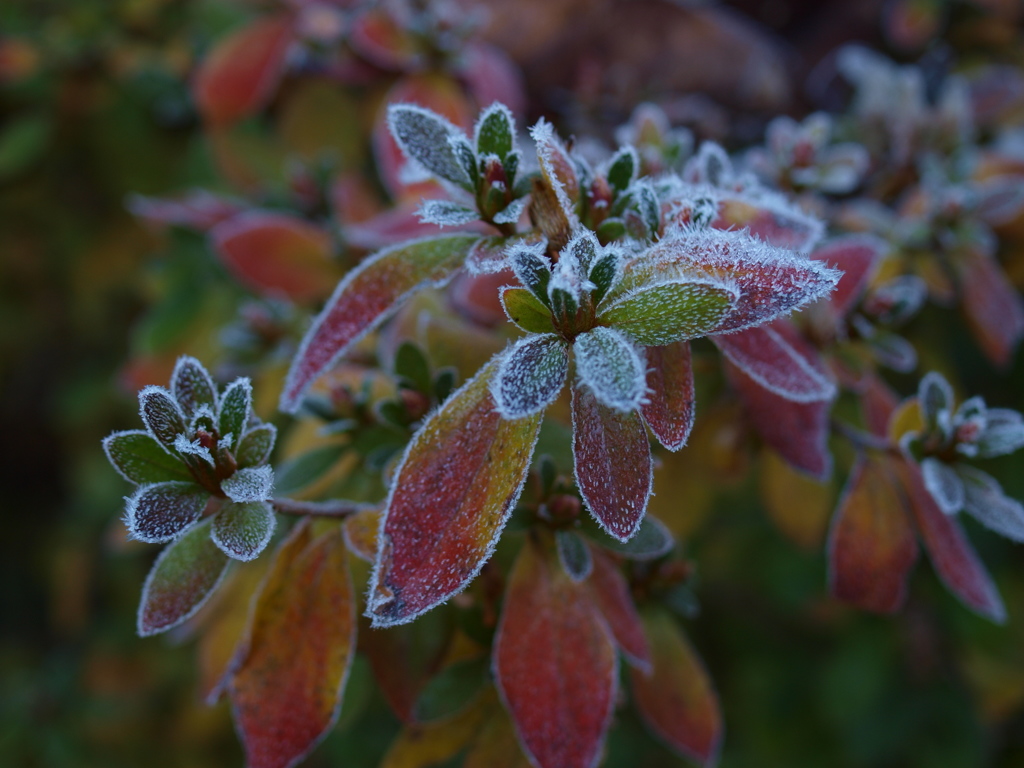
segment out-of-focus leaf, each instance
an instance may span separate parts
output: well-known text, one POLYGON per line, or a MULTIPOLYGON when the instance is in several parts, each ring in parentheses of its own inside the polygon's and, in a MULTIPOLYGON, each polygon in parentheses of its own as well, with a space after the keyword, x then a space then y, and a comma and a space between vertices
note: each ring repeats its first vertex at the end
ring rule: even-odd
POLYGON ((635 535, 627 541, 621 541, 617 539, 604 539, 600 541, 602 547, 624 556, 632 560, 652 560, 667 554, 675 545, 672 533, 661 521, 647 513, 643 518, 635 535))
POLYGON ((1002 601, 991 578, 966 538, 956 518, 942 513, 925 487, 919 468, 909 460, 898 462, 895 468, 902 481, 913 511, 922 540, 937 573, 946 586, 970 609, 997 623, 1005 622, 1006 614, 1002 601))
POLYGON ((703 336, 717 329, 725 315, 734 307, 737 296, 735 292, 725 287, 694 281, 671 281, 643 288, 620 297, 599 311, 597 322, 620 330, 636 342, 643 345, 662 345, 703 336))
POLYGON ((555 532, 556 547, 559 561, 564 571, 573 581, 578 582, 585 581, 592 571, 592 561, 589 549, 584 541, 575 531, 563 529, 555 532))
POLYGON ((331 258, 331 240, 329 234, 320 228, 298 217, 274 212, 253 210, 224 221, 211 229, 210 238, 213 247, 229 271, 245 286, 266 296, 283 296, 297 302, 312 302, 328 296, 341 274, 331 258))
POLYGON ((283 496, 290 496, 310 486, 338 464, 349 450, 348 446, 339 444, 330 444, 312 450, 294 458, 282 465, 275 478, 276 493, 283 496))
POLYGON ((355 600, 339 526, 314 539, 309 524, 300 523, 276 552, 274 564, 255 603, 248 650, 232 678, 229 689, 237 727, 242 739, 250 768, 287 768, 305 756, 324 736, 337 718, 344 685, 354 652, 356 623, 355 600))
POLYGON ((514 727, 507 714, 496 706, 479 730, 479 735, 468 751, 463 763, 463 768, 530 768, 530 762, 523 753, 516 735, 514 727))
POLYGON ((906 497, 899 478, 889 466, 889 457, 868 454, 860 457, 852 470, 831 530, 829 543, 830 587, 834 596, 870 611, 889 613, 897 611, 905 600, 908 575, 917 557, 917 544, 906 497))
POLYGON ((714 765, 717 760, 723 733, 722 721, 717 695, 703 664, 681 630, 669 614, 659 610, 648 610, 643 615, 644 630, 651 650, 652 668, 648 673, 638 669, 631 670, 631 685, 634 702, 645 723, 655 735, 680 754, 705 766, 714 765))
POLYGON ((650 669, 651 660, 650 651, 641 620, 627 583, 614 559, 598 547, 591 546, 593 566, 587 585, 593 600, 607 623, 616 643, 628 659, 630 664, 646 671, 650 669))
POLYGON ((443 720, 426 723, 406 724, 380 764, 380 768, 428 768, 448 761, 464 749, 478 732, 490 708, 481 704, 475 704, 466 707, 456 714, 443 720))
POLYGON ((1006 497, 998 481, 986 473, 969 466, 959 466, 957 470, 965 489, 965 511, 991 530, 1014 541, 1024 542, 1024 506, 1015 500, 1006 497))
POLYGON ((774 246, 803 253, 809 251, 821 237, 824 228, 821 222, 779 199, 770 197, 764 200, 755 200, 739 198, 727 198, 720 202, 718 215, 711 226, 723 230, 747 230, 752 235, 774 246))
POLYGON ((346 544, 351 552, 359 558, 372 563, 376 556, 378 536, 382 510, 378 509, 365 509, 345 518, 343 525, 343 531, 346 544))
POLYGON ((305 390, 356 342, 381 322, 388 312, 415 290, 429 285, 442 286, 462 264, 468 250, 479 238, 467 235, 455 235, 416 241, 379 252, 362 263, 341 282, 307 333, 291 367, 281 398, 281 409, 289 413, 297 410, 305 390))
POLYGON ((649 347, 645 350, 647 366, 647 399, 641 403, 641 412, 646 422, 662 445, 672 451, 678 450, 685 445, 693 426, 695 413, 694 408, 695 394, 690 345, 686 342, 676 342, 670 345, 649 347))
POLYGON ((165 631, 183 622, 196 612, 220 583, 229 561, 227 557, 215 546, 210 537, 210 521, 206 520, 195 526, 178 540, 167 546, 157 559, 145 582, 137 620, 138 634, 145 636, 165 631))
POLYGON ((292 20, 290 15, 280 14, 260 18, 231 34, 219 42, 202 63, 194 85, 194 95, 200 111, 209 123, 215 125, 226 125, 253 114, 264 106, 272 96, 284 71, 287 53, 292 41, 292 20))
POLYGON ((210 493, 193 482, 170 481, 142 486, 126 502, 126 523, 131 537, 150 543, 160 543, 172 540, 199 518, 210 497, 210 493))
POLYGON ((960 267, 960 278, 962 286, 962 302, 967 321, 984 353, 996 365, 1004 367, 1008 365, 1017 346, 1024 334, 1024 302, 1018 292, 1010 283, 997 262, 986 254, 975 254, 960 267))
POLYGON ((487 658, 479 657, 455 662, 447 666, 431 679, 423 688, 418 697, 415 708, 416 721, 428 722, 452 715, 461 710, 474 699, 488 681, 488 668, 489 664, 487 658))
POLYGON ((844 272, 835 289, 829 296, 829 302, 836 317, 843 317, 852 309, 869 284, 885 251, 885 243, 879 239, 862 235, 849 235, 832 239, 812 253, 811 258, 844 272))
POLYGON ((836 387, 823 371, 822 366, 813 364, 772 327, 756 327, 741 332, 715 336, 712 340, 729 360, 746 375, 777 396, 799 403, 806 403, 827 400, 835 395, 836 387))
POLYGON ((575 584, 558 566, 551 553, 544 551, 540 543, 530 539, 522 548, 511 575, 494 648, 494 666, 497 685, 525 749, 538 768, 589 768, 596 763, 612 712, 616 687, 615 645, 583 585, 575 584))
POLYGON ((166 481, 192 481, 192 476, 179 459, 169 453, 147 432, 140 430, 133 430, 113 433, 104 439, 103 447, 110 462, 124 478, 136 484, 158 483, 166 481))
POLYGON ((397 468, 381 529, 378 551, 369 593, 367 613, 378 627, 409 621, 463 589, 486 562, 525 481, 540 425, 540 413, 510 422, 499 416, 489 389, 498 366, 494 360, 450 398, 418 431, 397 468))
POLYGON ((762 452, 759 480, 761 498, 771 519, 785 536, 807 551, 818 551, 824 539, 834 502, 832 490, 828 485, 810 478, 794 469, 772 450, 762 452))
POLYGON ((629 540, 639 529, 651 493, 653 469, 649 442, 642 420, 635 411, 621 412, 605 406, 586 387, 574 386, 572 390, 574 472, 582 497, 595 518, 608 533, 621 541, 629 540))
POLYGON ((353 20, 347 40, 356 52, 377 66, 389 70, 400 71, 412 69, 419 58, 418 48, 415 37, 402 28, 387 8, 372 6, 358 13, 353 20))
POLYGON ((153 226, 173 225, 204 232, 241 211, 240 204, 228 198, 213 194, 205 190, 195 190, 177 198, 159 198, 134 195, 127 200, 127 207, 132 214, 153 226))
POLYGON ((50 119, 44 115, 30 115, 9 121, 0 132, 0 180, 6 180, 26 170, 42 157, 45 151, 52 128, 50 119))

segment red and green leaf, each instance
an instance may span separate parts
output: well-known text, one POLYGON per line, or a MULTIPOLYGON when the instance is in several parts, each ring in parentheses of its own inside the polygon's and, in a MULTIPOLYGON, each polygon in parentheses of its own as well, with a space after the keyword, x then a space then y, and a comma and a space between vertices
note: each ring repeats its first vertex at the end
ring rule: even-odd
POLYGON ((636 533, 644 516, 652 488, 653 466, 647 433, 640 415, 635 411, 619 411, 601 403, 587 387, 576 385, 572 389, 573 445, 576 480, 584 501, 599 524, 611 535, 621 541, 628 540, 636 533))
POLYGON ((591 768, 596 765, 611 717, 617 684, 615 645, 605 624, 590 601, 585 585, 574 583, 561 569, 548 548, 531 538, 522 549, 511 574, 494 648, 495 680, 526 752, 538 768, 591 768))
POLYGON ((316 378, 327 370, 354 344, 383 321, 387 314, 412 293, 424 287, 444 285, 461 266, 468 250, 480 238, 468 235, 455 235, 416 241, 382 251, 365 260, 341 282, 307 333, 293 362, 281 398, 281 409, 289 413, 297 410, 303 394, 316 378))
POLYGON ((832 526, 829 543, 830 585, 833 596, 870 611, 890 613, 899 609, 905 600, 908 576, 916 559, 918 547, 905 493, 899 477, 889 466, 889 457, 869 454, 859 458, 851 473, 832 526))
POLYGON ((636 669, 631 670, 631 685, 634 702, 644 722, 655 735, 680 754, 705 766, 714 765, 717 761, 723 734, 723 724, 717 695, 706 669, 682 631, 668 613, 658 610, 651 610, 644 613, 644 629, 650 647, 653 664, 649 673, 636 669))
POLYGON ((355 600, 339 525, 314 538, 310 524, 300 523, 279 549, 272 568, 255 603, 248 649, 231 681, 229 690, 237 728, 244 744, 249 768, 284 768, 297 764, 326 734, 338 716, 343 688, 354 652, 356 623, 355 600))
POLYGON ((646 422, 660 443, 669 450, 676 451, 685 445, 693 426, 695 413, 694 405, 695 399, 694 380, 690 346, 688 342, 677 342, 667 345, 646 348, 647 376, 647 398, 641 405, 641 412, 646 422))
POLYGON ((366 612, 377 627, 410 621, 463 589, 487 561, 524 484, 541 422, 540 413, 512 421, 500 417, 489 388, 499 365, 493 360, 449 399, 442 408, 431 416, 413 439, 396 471, 382 526, 366 612))
POLYGON ((194 86, 194 95, 200 112, 208 123, 219 126, 233 123, 260 110, 271 98, 284 72, 288 50, 293 40, 291 15, 280 14, 261 18, 234 32, 219 42, 203 62, 197 74, 194 86))
POLYGON ((275 212, 252 210, 225 221, 212 229, 210 236, 213 247, 229 271, 245 286, 263 295, 284 296, 296 302, 314 302, 328 295, 340 276, 340 271, 332 259, 332 247, 330 235, 322 229, 298 217, 275 212))
POLYGON ((662 345, 704 336, 718 328, 724 318, 735 306, 737 293, 728 287, 697 281, 677 280, 646 286, 630 293, 619 296, 600 310, 596 320, 599 324, 616 328, 641 345, 662 345))
POLYGON ((210 521, 206 520, 195 526, 176 541, 166 547, 157 559, 145 582, 138 614, 137 627, 139 635, 146 636, 165 631, 187 620, 202 606, 220 583, 229 562, 228 558, 215 546, 210 537, 210 521))

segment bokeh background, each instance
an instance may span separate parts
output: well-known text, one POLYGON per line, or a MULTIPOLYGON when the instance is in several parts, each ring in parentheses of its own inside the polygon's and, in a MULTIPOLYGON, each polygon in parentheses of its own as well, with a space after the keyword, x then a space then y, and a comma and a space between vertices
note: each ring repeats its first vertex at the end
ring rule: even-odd
MULTIPOLYGON (((202 129, 189 86, 196 63, 220 36, 270 5, 238 0, 5 0, 0 5, 0 508, 0 765, 18 768, 229 766, 243 762, 225 704, 209 708, 198 702, 195 651, 185 636, 140 640, 133 631, 139 590, 156 548, 126 543, 119 518, 127 486, 108 465, 99 442, 110 430, 136 427, 134 392, 141 383, 164 381, 177 353, 213 354, 243 295, 196 235, 153 233, 129 213, 131 194, 165 195, 199 186, 234 192, 216 148, 202 129)), ((802 549, 780 534, 758 501, 757 472, 709 460, 706 472, 661 493, 703 499, 708 476, 727 490, 694 506, 687 552, 699 565, 699 614, 687 627, 719 687, 727 726, 722 768, 901 766, 959 768, 1024 766, 1024 566, 1020 549, 972 525, 968 531, 995 576, 1011 617, 999 628, 971 615, 942 590, 929 566, 915 569, 908 607, 893 619, 861 615, 828 599, 819 529, 802 549)), ((771 116, 842 107, 848 94, 825 85, 831 52, 844 42, 861 41, 901 61, 1024 64, 1024 12, 1018 0, 658 2, 654 0, 497 0, 482 10, 483 37, 508 53, 522 72, 528 116, 552 118, 563 132, 607 138, 641 100, 656 100, 675 122, 733 147, 757 141, 771 116)), ((399 726, 356 664, 340 725, 308 762, 310 766, 374 766, 399 726)), ((963 388, 1001 406, 1024 408, 1024 361, 995 372, 948 313, 930 310, 914 321, 939 354, 958 359, 963 388)), ((283 138, 287 151, 324 137, 364 164, 366 105, 346 102, 325 107, 315 128, 283 138)), ((607 748, 610 766, 685 765, 659 748, 624 714, 607 748)), ((996 468, 1010 495, 1024 497, 1024 467, 1012 457, 996 468)), ((915 380, 894 378, 908 394, 915 380)))

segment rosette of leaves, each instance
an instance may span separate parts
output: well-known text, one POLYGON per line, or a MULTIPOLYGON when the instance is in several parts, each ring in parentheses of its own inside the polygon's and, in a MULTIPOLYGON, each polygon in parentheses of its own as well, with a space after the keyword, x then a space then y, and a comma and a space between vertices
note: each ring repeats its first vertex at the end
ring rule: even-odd
POLYGON ((274 477, 268 462, 277 435, 274 425, 262 423, 253 413, 251 383, 246 377, 235 380, 220 393, 206 369, 195 358, 180 357, 168 388, 148 386, 139 393, 140 413, 145 429, 114 432, 102 443, 110 461, 121 475, 139 487, 126 501, 125 521, 130 537, 149 543, 169 544, 156 561, 145 583, 138 618, 138 631, 143 636, 165 631, 190 618, 217 587, 231 560, 248 561, 257 557, 272 539, 276 521, 270 503, 274 477))

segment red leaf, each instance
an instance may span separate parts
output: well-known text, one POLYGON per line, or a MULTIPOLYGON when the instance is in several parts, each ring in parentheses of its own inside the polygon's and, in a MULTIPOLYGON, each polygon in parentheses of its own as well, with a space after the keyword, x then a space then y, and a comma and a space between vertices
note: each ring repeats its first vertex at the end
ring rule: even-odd
POLYGON ((800 403, 778 396, 763 387, 734 366, 729 365, 730 379, 745 408, 748 420, 764 442, 795 468, 820 479, 830 476, 832 461, 827 446, 831 401, 800 403))
POLYGON ((293 38, 291 15, 277 15, 258 19, 221 40, 202 63, 197 74, 194 86, 194 95, 199 109, 206 121, 215 126, 229 124, 258 111, 269 101, 284 71, 287 53, 293 38))
POLYGON ((617 644, 632 665, 648 672, 651 667, 651 657, 641 618, 634 603, 629 587, 616 562, 610 555, 598 547, 591 545, 592 572, 586 583, 593 599, 607 623, 617 644))
POLYGON ((611 636, 590 601, 583 585, 573 583, 542 545, 531 538, 522 549, 511 574, 505 604, 495 640, 494 663, 496 682, 526 752, 538 768, 590 768, 596 765, 612 713, 617 683, 616 656, 611 636))
POLYGON ((843 275, 835 289, 829 297, 829 302, 835 316, 843 317, 851 310, 867 288, 884 253, 885 243, 877 238, 861 235, 848 235, 831 239, 811 254, 811 258, 825 263, 842 271, 843 275))
POLYGON ((211 230, 210 237, 214 248, 230 272, 243 284, 254 291, 273 296, 282 294, 297 302, 311 302, 324 298, 336 283, 340 273, 331 257, 332 246, 330 236, 322 229, 296 217, 254 209, 220 223, 211 230))
POLYGON ((995 364, 1004 367, 1010 363, 1013 354, 1024 333, 1024 302, 999 265, 993 258, 981 253, 972 256, 960 269, 963 307, 968 324, 986 356, 995 364))
POLYGON ((632 692, 637 709, 649 728, 669 746, 683 755, 704 765, 713 765, 717 760, 723 733, 722 721, 717 695, 702 663, 682 631, 668 614, 660 611, 644 614, 644 627, 652 652, 653 670, 648 674, 636 669, 631 671, 632 692))
POLYGON ((525 88, 522 75, 516 65, 501 48, 481 43, 471 43, 464 49, 462 58, 464 62, 461 73, 477 105, 485 107, 495 102, 500 102, 509 108, 513 114, 520 116, 524 114, 526 105, 525 88))
POLYGON ((956 518, 941 511, 926 488, 919 467, 908 459, 896 465, 906 490, 925 547, 936 571, 943 582, 967 607, 997 623, 1005 622, 1005 609, 994 583, 965 536, 956 518))
POLYGON ((439 411, 435 412, 415 435, 395 473, 378 544, 378 552, 369 592, 367 612, 376 627, 407 622, 462 590, 474 578, 489 557, 525 482, 541 421, 541 413, 511 421, 502 419, 496 410, 489 385, 498 367, 494 360, 452 396, 439 411))
POLYGON ((648 395, 646 401, 642 403, 641 412, 645 420, 661 444, 670 450, 678 450, 685 445, 694 424, 694 381, 690 345, 686 341, 663 346, 646 348, 647 378, 648 395))
POLYGON ((889 456, 866 455, 859 458, 851 473, 831 529, 829 545, 830 583, 832 595, 867 610, 888 613, 897 611, 905 600, 908 575, 917 557, 917 543, 902 485, 899 478, 889 466, 889 456))
POLYGON ((336 720, 356 638, 355 601, 339 525, 315 539, 306 521, 299 524, 279 548, 272 568, 255 603, 248 651, 232 679, 229 688, 236 725, 246 749, 248 768, 286 768, 299 762, 325 735, 336 720))
POLYGON ((622 541, 630 539, 639 528, 651 494, 653 471, 649 441, 642 420, 636 411, 621 412, 601 404, 587 387, 577 385, 572 388, 573 448, 576 480, 584 501, 595 518, 609 534, 622 541))
POLYGON ((866 427, 873 434, 884 437, 888 434, 888 428, 892 415, 900 403, 896 393, 876 374, 869 372, 861 383, 860 390, 860 403, 866 427))
POLYGON ((348 38, 348 42, 357 53, 375 65, 384 69, 399 71, 410 69, 417 64, 419 57, 418 45, 414 37, 406 32, 386 9, 372 7, 358 14, 352 23, 348 38))
POLYGON ((797 349, 776 327, 761 326, 735 333, 712 336, 712 341, 734 365, 761 386, 781 398, 801 403, 829 400, 834 396, 836 390, 817 354, 812 348, 797 349))
POLYGON ((380 252, 368 258, 345 277, 307 333, 290 369, 281 398, 280 408, 288 413, 297 410, 305 390, 355 343, 379 324, 394 307, 415 291, 423 287, 444 285, 463 262, 467 251, 478 238, 474 236, 456 235, 415 241, 380 252))
POLYGON ((138 195, 131 196, 128 202, 128 208, 135 216, 152 225, 173 225, 204 232, 223 221, 236 215, 241 210, 239 204, 227 198, 202 190, 196 190, 177 198, 161 198, 138 195))
POLYGON ((738 198, 727 198, 720 202, 718 216, 712 224, 714 228, 724 230, 746 230, 752 235, 771 245, 789 250, 804 252, 812 248, 822 235, 823 229, 820 221, 806 214, 780 198, 768 198, 761 200, 738 198))

